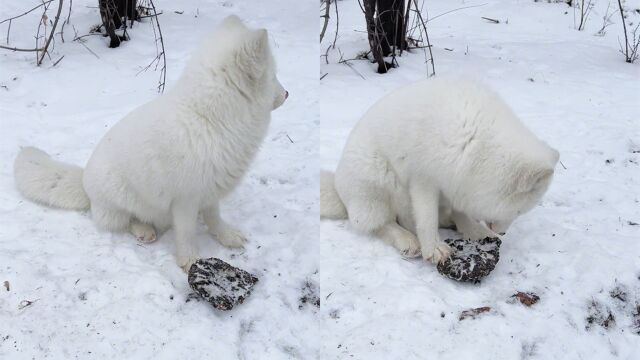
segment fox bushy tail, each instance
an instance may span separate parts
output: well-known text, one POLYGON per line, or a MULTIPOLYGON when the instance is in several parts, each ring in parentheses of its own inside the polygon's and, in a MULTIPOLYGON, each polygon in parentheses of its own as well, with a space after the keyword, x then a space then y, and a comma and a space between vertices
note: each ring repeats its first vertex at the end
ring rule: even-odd
POLYGON ((89 199, 83 188, 82 181, 83 169, 77 166, 66 164, 53 160, 48 154, 34 147, 24 147, 19 153, 14 164, 14 175, 17 188, 25 197, 35 202, 58 208, 77 210, 84 210, 89 209, 90 205, 89 199))
POLYGON ((320 218, 337 219, 346 219, 348 215, 346 209, 335 188, 334 179, 334 173, 322 170, 320 176, 320 218))

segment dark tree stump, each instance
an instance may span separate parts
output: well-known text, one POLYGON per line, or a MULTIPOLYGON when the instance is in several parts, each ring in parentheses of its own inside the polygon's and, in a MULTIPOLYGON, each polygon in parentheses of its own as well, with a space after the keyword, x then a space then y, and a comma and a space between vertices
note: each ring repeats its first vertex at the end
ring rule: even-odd
POLYGON ((103 25, 107 34, 110 38, 109 48, 114 48, 118 47, 122 41, 128 40, 127 33, 126 35, 127 20, 132 22, 140 18, 137 9, 137 0, 98 0, 101 17, 103 25), (124 31, 123 35, 117 35, 115 31, 124 26, 125 31, 124 31))
POLYGON ((384 56, 395 55, 395 51, 401 51, 407 49, 407 43, 405 37, 406 30, 405 17, 405 7, 404 0, 365 0, 363 1, 369 43, 374 59, 378 66, 377 72, 382 74, 387 72, 390 68, 394 67, 393 63, 385 62, 384 56))
POLYGON ((407 46, 407 43, 405 39, 405 24, 404 15, 405 7, 404 0, 376 0, 377 20, 380 24, 380 28, 382 29, 382 44, 381 42, 383 56, 388 56, 392 53, 398 50, 406 50, 407 46))

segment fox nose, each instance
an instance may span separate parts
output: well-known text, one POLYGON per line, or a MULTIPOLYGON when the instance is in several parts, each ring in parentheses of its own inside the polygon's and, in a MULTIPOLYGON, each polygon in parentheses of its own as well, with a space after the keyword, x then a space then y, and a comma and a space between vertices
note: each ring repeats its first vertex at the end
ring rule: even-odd
POLYGON ((289 94, 289 92, 285 90, 285 100, 288 98, 289 94))

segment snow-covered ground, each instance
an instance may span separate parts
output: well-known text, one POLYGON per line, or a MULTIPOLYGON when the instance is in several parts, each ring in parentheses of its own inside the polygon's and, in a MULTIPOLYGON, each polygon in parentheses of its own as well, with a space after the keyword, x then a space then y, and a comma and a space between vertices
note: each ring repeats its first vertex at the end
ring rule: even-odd
MULTIPOLYGON (((75 0, 64 43, 57 37, 52 59, 35 68, 35 54, 0 51, 0 359, 84 358, 349 359, 528 359, 633 359, 640 351, 640 336, 632 320, 640 301, 640 119, 640 65, 624 64, 619 48, 620 20, 616 13, 604 36, 597 36, 608 1, 598 0, 582 33, 574 29, 574 11, 565 4, 528 1, 428 1, 429 19, 459 7, 481 5, 447 14, 429 22, 437 74, 467 73, 493 86, 532 130, 561 152, 562 165, 557 168, 554 182, 541 204, 514 224, 502 244, 500 264, 488 278, 476 285, 455 283, 439 275, 433 266, 420 260, 405 260, 391 247, 371 237, 354 234, 345 221, 317 221, 318 149, 322 168, 334 169, 348 133, 366 109, 387 92, 427 75, 422 50, 399 58, 400 67, 385 75, 374 74, 375 65, 357 60, 339 65, 367 48, 363 17, 356 0, 339 1, 340 30, 335 50, 329 51, 328 66, 320 56, 333 39, 333 17, 323 44, 318 48, 318 2, 307 0, 250 1, 156 0, 167 50, 168 88, 172 85, 201 36, 229 13, 239 14, 252 26, 269 28, 281 81, 292 95, 285 105, 274 113, 270 133, 246 180, 223 205, 224 216, 246 233, 251 241, 245 250, 228 250, 211 240, 202 227, 197 239, 202 256, 216 256, 258 275, 260 283, 245 304, 229 312, 218 312, 202 301, 187 301, 190 291, 184 274, 175 264, 171 230, 153 244, 140 246, 129 235, 98 232, 87 214, 48 209, 23 200, 13 184, 12 162, 20 146, 36 145, 65 161, 83 165, 105 131, 133 108, 155 97, 158 72, 140 72, 156 55, 149 18, 131 31, 132 40, 115 49, 107 49, 105 37, 87 36, 84 43, 70 41, 100 21, 95 0, 75 0), (535 292, 541 300, 530 308, 508 300, 517 291, 535 292), (315 292, 321 284, 322 310, 299 299, 315 292), (491 311, 459 321, 462 311, 489 305, 491 311), (318 60, 323 78, 318 86, 318 60), (501 21, 497 25, 482 16, 501 21)), ((11 24, 11 46, 32 47, 39 10, 11 24)), ((18 14, 39 1, 0 1, 0 20, 18 14)), ((640 7, 636 0, 626 2, 631 9, 640 7)), ((0 26, 5 45, 6 24, 0 26)))
MULTIPOLYGON (((563 166, 559 165, 552 186, 540 205, 516 221, 503 241, 500 262, 492 274, 478 285, 456 283, 439 275, 433 266, 419 259, 403 260, 395 249, 374 238, 355 234, 345 221, 321 221, 322 354, 328 359, 612 359, 637 359, 640 352, 640 328, 633 329, 632 316, 640 302, 640 200, 640 64, 628 65, 619 52, 618 38, 622 36, 619 14, 614 15, 604 37, 593 35, 600 29, 607 1, 597 0, 584 31, 574 30, 574 11, 565 4, 528 1, 472 1, 428 0, 429 19, 458 7, 482 5, 441 16, 429 23, 437 74, 465 73, 480 79, 497 90, 531 129, 560 152, 563 166), (508 301, 517 291, 530 291, 540 295, 540 301, 531 307, 508 301), (489 306, 492 310, 473 319, 458 320, 462 310, 489 306), (608 329, 594 323, 604 323, 610 312, 616 323, 610 321, 608 329), (499 20, 499 24, 483 20, 482 16, 499 20), (592 316, 594 324, 588 329, 588 316, 592 316), (598 320, 597 310, 605 314, 598 320)), ((375 66, 365 61, 350 61, 351 68, 337 60, 353 58, 367 47, 364 18, 356 0, 339 1, 340 29, 335 51, 329 51, 329 64, 321 63, 321 168, 334 170, 348 134, 361 115, 380 97, 404 84, 427 76, 422 51, 399 58, 400 67, 384 75, 375 74, 375 66)), ((333 21, 321 47, 323 52, 333 40, 333 21)), ((626 1, 631 9, 639 8, 638 2, 626 1)))
MULTIPOLYGON (((12 165, 20 146, 36 145, 60 160, 83 165, 106 130, 132 109, 157 96, 156 88, 159 72, 140 72, 155 56, 152 27, 148 18, 129 32, 133 39, 117 49, 107 49, 107 38, 88 35, 84 44, 72 41, 75 29, 80 36, 100 21, 96 0, 75 0, 70 24, 65 26, 64 44, 57 35, 55 49, 41 67, 35 67, 35 54, 0 50, 0 359, 100 359, 185 358, 202 359, 317 358, 319 353, 319 316, 316 306, 299 304, 301 297, 319 283, 318 204, 318 82, 317 3, 302 6, 299 1, 254 1, 156 0, 166 47, 168 70, 167 87, 171 87, 201 36, 228 14, 239 14, 250 26, 268 28, 279 69, 279 78, 291 95, 285 105, 273 113, 271 130, 248 176, 223 205, 223 216, 244 231, 250 241, 245 250, 226 250, 201 229, 198 240, 201 256, 216 256, 257 275, 260 280, 252 296, 241 306, 229 312, 219 312, 203 301, 186 301, 190 292, 185 274, 174 263, 173 231, 164 234, 156 243, 141 246, 128 234, 115 235, 97 231, 88 214, 48 209, 22 199, 14 187, 12 165), (54 68, 53 62, 65 56, 54 68)), ((11 23, 11 46, 33 48, 35 31, 41 14, 39 10, 11 23)), ((0 2, 0 20, 16 15, 38 4, 39 0, 0 2)), ((0 25, 4 46, 8 23, 0 25)), ((53 19, 55 1, 49 16, 53 19)))

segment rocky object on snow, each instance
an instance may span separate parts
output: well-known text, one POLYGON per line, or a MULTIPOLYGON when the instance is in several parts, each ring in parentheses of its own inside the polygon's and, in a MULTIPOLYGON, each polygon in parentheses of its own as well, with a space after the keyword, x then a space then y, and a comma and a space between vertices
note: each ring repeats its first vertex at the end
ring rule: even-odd
POLYGON ((534 293, 528 292, 522 292, 518 291, 518 292, 510 297, 514 299, 515 300, 516 298, 519 302, 528 307, 532 306, 540 300, 540 297, 534 293))
POLYGON ((451 252, 450 257, 436 265, 438 272, 456 281, 471 281, 476 283, 488 275, 495 267, 499 260, 499 250, 501 243, 500 238, 486 238, 476 241, 460 239, 448 239, 444 240, 451 248, 451 252))
POLYGON ((188 278, 189 286, 199 295, 213 305, 214 308, 221 310, 230 310, 238 304, 242 304, 250 294, 254 285, 258 282, 258 278, 251 274, 241 269, 235 267, 217 258, 209 258, 207 259, 199 259, 192 265, 189 271, 188 278))
POLYGON ((486 307, 481 307, 462 311, 459 317, 459 321, 469 318, 475 319, 478 315, 486 312, 490 312, 491 311, 491 307, 485 306, 486 307))

